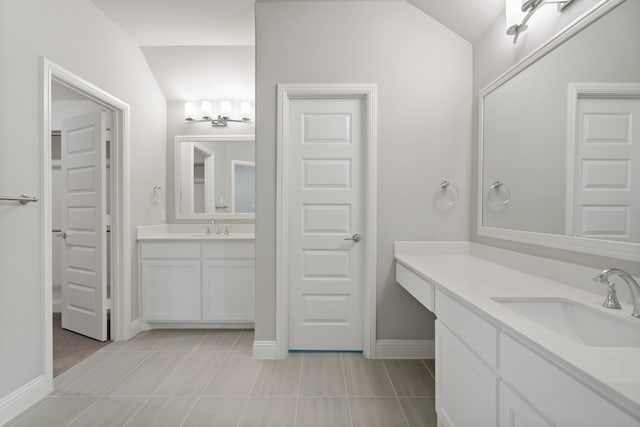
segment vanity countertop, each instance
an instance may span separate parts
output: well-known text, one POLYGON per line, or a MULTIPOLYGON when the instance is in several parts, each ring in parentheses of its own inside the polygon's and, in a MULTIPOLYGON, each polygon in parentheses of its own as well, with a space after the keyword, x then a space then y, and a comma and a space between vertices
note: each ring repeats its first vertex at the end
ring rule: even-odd
MULTIPOLYGON (((427 244, 423 252, 414 242, 396 242, 395 260, 419 276, 434 284, 438 288, 455 297, 469 308, 503 330, 518 338, 572 374, 582 382, 608 396, 619 405, 640 416, 640 347, 593 347, 574 342, 501 304, 491 298, 560 298, 574 301, 603 312, 630 321, 636 321, 640 329, 640 319, 631 318, 632 305, 622 302, 622 310, 611 310, 600 306, 606 293, 605 288, 598 294, 492 262, 474 255, 469 242, 447 242, 427 244)), ((583 280, 590 281, 591 277, 587 275, 583 280)))
POLYGON ((253 224, 219 224, 221 231, 220 235, 215 233, 215 225, 199 224, 161 224, 159 225, 145 226, 137 227, 137 235, 136 237, 138 241, 157 241, 176 240, 199 241, 238 241, 255 242, 255 234, 253 230, 253 224), (226 227, 229 227, 229 233, 225 235, 224 231, 226 227))
POLYGON ((194 233, 160 233, 162 234, 149 235, 142 237, 138 237, 137 241, 149 241, 172 240, 214 240, 218 241, 231 240, 255 241, 255 235, 252 233, 240 233, 218 234, 194 233))

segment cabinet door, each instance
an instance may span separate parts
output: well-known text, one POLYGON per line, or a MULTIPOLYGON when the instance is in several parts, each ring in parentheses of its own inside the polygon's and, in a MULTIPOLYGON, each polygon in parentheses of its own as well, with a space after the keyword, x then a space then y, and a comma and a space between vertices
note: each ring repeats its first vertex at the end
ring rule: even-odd
POLYGON ((187 321, 200 320, 200 289, 201 277, 199 260, 141 260, 141 316, 143 320, 152 321, 187 321))
MULTIPOLYGON (((439 426, 450 427, 464 427, 497 426, 497 392, 498 380, 496 374, 473 353, 467 346, 448 330, 444 324, 437 319, 436 324, 436 405, 439 426)), ((468 326, 473 329, 473 324, 468 326)))
POLYGON ((528 402, 555 425, 573 427, 636 427, 640 426, 638 420, 633 418, 614 405, 615 400, 613 396, 598 394, 557 366, 553 364, 528 347, 506 334, 500 333, 500 369, 502 381, 514 389, 528 402))
POLYGON ((255 304, 254 300, 255 290, 255 260, 203 260, 203 320, 216 321, 243 322, 253 322, 255 318, 255 304))
POLYGON ((500 393, 499 414, 501 427, 552 427, 555 425, 548 421, 509 387, 500 382, 500 393))

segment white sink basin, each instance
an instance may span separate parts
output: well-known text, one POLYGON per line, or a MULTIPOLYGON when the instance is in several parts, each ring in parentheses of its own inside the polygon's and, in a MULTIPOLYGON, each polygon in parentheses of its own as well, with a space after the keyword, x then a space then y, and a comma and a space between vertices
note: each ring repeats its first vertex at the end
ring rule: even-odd
POLYGON ((495 297, 494 300, 508 308, 571 340, 588 346, 607 347, 640 347, 640 319, 631 318, 627 319, 617 317, 579 303, 570 300, 558 298, 501 298, 495 297))

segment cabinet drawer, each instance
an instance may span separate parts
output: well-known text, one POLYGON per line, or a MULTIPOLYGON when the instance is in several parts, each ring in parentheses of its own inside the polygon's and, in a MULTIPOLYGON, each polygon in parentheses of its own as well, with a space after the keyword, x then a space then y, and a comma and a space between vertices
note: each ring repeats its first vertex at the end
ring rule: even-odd
POLYGON ((639 422, 635 420, 606 400, 534 352, 504 333, 500 333, 500 370, 504 382, 516 389, 526 400, 550 421, 555 425, 564 426, 596 427, 609 426, 623 427, 630 426, 638 426, 639 422))
POLYGON ((434 285, 419 276, 400 263, 396 263, 396 281, 402 286, 415 298, 428 309, 433 312, 434 310, 434 297, 435 289, 434 285))
POLYGON ((255 259, 255 243, 227 241, 221 242, 211 242, 203 243, 202 248, 203 254, 203 258, 222 258, 245 259, 255 259))
POLYGON ((141 247, 141 258, 200 258, 200 243, 182 242, 168 242, 144 242, 140 243, 141 247))
POLYGON ((443 323, 474 351, 481 359, 491 367, 496 369, 497 347, 497 336, 498 332, 495 327, 438 289, 436 292, 436 316, 443 323))

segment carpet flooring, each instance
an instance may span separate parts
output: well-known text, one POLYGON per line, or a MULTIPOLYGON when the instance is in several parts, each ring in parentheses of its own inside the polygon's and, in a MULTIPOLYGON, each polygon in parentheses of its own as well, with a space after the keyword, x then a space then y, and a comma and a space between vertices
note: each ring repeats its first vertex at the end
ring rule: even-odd
POLYGON ((109 341, 101 342, 73 332, 66 330, 61 327, 61 313, 53 313, 53 376, 55 377, 110 343, 109 341))

